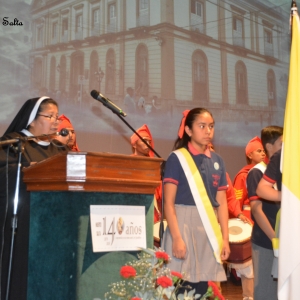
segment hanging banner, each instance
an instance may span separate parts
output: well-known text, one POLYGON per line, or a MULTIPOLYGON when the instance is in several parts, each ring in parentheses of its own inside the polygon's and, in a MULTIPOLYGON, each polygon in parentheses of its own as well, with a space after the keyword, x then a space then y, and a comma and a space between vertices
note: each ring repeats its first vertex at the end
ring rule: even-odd
POLYGON ((90 210, 91 230, 92 236, 93 252, 127 251, 137 251, 141 248, 146 248, 146 238, 145 207, 143 206, 96 205, 91 205, 90 210))

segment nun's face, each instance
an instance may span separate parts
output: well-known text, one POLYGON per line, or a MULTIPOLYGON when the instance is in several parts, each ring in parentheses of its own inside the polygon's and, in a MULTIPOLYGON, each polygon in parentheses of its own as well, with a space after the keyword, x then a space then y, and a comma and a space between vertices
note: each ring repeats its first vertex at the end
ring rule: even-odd
POLYGON ((30 125, 29 131, 34 135, 37 136, 45 134, 52 134, 57 132, 58 124, 59 122, 57 118, 58 118, 58 108, 55 104, 50 103, 46 105, 44 105, 43 110, 37 116, 37 117, 30 125))

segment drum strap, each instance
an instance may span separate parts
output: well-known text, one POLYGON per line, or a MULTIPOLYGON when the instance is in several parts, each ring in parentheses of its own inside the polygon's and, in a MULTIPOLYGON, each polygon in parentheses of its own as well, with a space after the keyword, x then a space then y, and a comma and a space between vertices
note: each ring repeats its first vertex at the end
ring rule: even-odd
POLYGON ((252 168, 254 168, 259 169, 263 174, 265 171, 267 166, 265 162, 261 161, 263 162, 261 162, 257 164, 252 168))
POLYGON ((223 242, 222 239, 222 235, 220 227, 218 223, 217 218, 206 191, 206 189, 199 171, 192 157, 185 147, 180 149, 173 151, 177 156, 186 176, 193 197, 201 219, 208 238, 213 249, 214 254, 217 262, 222 263, 220 256, 221 251, 223 242))

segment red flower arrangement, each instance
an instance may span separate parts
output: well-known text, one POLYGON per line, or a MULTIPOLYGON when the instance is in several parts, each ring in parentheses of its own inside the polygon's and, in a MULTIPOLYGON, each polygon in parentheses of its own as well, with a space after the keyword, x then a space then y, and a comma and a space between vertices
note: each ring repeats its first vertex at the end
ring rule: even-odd
POLYGON ((131 266, 125 266, 121 267, 120 271, 120 275, 125 278, 129 278, 137 276, 136 275, 136 270, 131 266))
POLYGON ((181 273, 175 271, 171 271, 171 273, 173 284, 175 284, 183 279, 183 277, 181 273))
POLYGON ((210 281, 208 281, 208 291, 211 290, 212 294, 212 296, 216 297, 220 300, 225 300, 225 299, 220 292, 219 288, 217 286, 214 282, 210 281))
POLYGON ((169 257, 167 253, 162 251, 156 251, 155 254, 156 258, 165 262, 167 262, 169 259, 169 257))
MULTIPOLYGON (((126 265, 121 267, 120 274, 123 278, 130 280, 123 280, 119 283, 113 283, 109 292, 105 294, 105 298, 114 300, 123 299, 135 300, 152 299, 168 300, 175 299, 195 299, 194 290, 189 291, 185 290, 184 294, 180 294, 178 298, 176 293, 184 281, 185 274, 176 271, 172 271, 167 268, 166 264, 170 259, 169 255, 166 252, 149 249, 142 249, 142 252, 138 255, 138 259, 131 262, 126 265)), ((199 299, 199 295, 197 295, 197 299, 201 300, 210 299, 209 297, 213 297, 214 300, 225 300, 214 282, 209 281, 206 293, 199 299)))
POLYGON ((167 288, 172 286, 173 284, 172 280, 168 277, 167 276, 163 276, 158 278, 157 279, 157 284, 163 287, 163 288, 167 288))
POLYGON ((184 278, 183 277, 181 273, 175 271, 171 271, 171 275, 180 279, 184 278))

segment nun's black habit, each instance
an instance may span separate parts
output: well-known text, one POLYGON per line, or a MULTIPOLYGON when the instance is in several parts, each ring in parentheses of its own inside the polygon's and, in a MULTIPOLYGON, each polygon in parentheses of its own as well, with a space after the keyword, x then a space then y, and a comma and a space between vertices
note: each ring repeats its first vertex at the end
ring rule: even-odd
MULTIPOLYGON (((1 294, 1 300, 5 298, 8 272, 9 256, 11 245, 11 223, 13 212, 13 201, 15 192, 17 163, 17 155, 12 149, 7 146, 2 146, 0 149, 0 248, 1 294), (8 151, 8 159, 7 156, 7 149, 8 151)), ((30 202, 30 193, 26 191, 26 187, 21 178, 19 193, 19 203, 17 212, 18 220, 17 233, 15 237, 12 270, 10 285, 9 299, 18 300, 27 299, 27 284, 28 262, 29 230, 30 202)), ((39 106, 47 97, 35 98, 27 100, 9 126, 1 140, 12 139, 19 137, 23 137, 31 135, 26 129, 36 116, 39 106)), ((56 147, 53 144, 46 142, 37 143, 33 141, 27 141, 24 145, 24 150, 22 156, 22 167, 28 167, 31 162, 39 162, 64 150, 56 147)))

